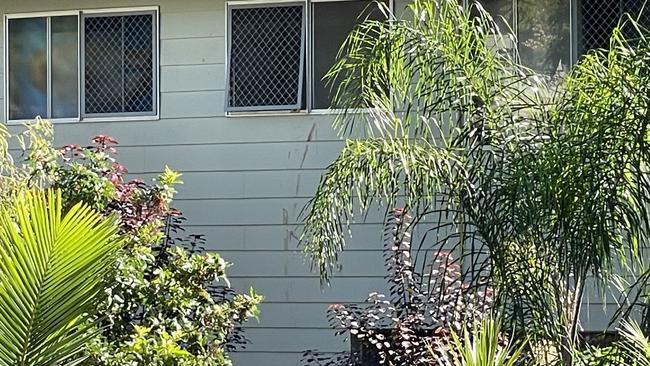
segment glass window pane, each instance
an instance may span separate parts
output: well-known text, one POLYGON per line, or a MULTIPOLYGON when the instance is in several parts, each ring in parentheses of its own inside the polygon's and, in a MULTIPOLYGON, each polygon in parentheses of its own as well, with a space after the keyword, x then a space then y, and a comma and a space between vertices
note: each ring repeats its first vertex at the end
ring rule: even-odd
POLYGON ((78 20, 77 16, 51 17, 51 50, 52 54, 51 59, 52 64, 51 68, 52 118, 73 118, 78 116, 78 20))
POLYGON ((513 0, 481 0, 480 3, 487 12, 492 16, 494 20, 497 24, 499 28, 500 32, 504 34, 510 32, 513 25, 513 0))
POLYGON ((124 16, 124 112, 152 112, 154 107, 153 94, 154 83, 153 72, 153 17, 149 15, 124 16))
POLYGON ((552 75, 565 70, 571 65, 570 20, 570 2, 565 0, 518 0, 518 24, 519 50, 522 62, 540 73, 552 75))
MULTIPOLYGON (((578 53, 583 54, 593 49, 600 48, 608 48, 610 38, 614 29, 623 15, 628 12, 633 18, 638 18, 641 25, 645 27, 650 26, 650 13, 648 4, 644 5, 644 1, 640 0, 578 0, 577 15, 577 27, 578 31, 577 42, 578 53)), ((636 37, 636 31, 631 27, 627 27, 624 31, 625 36, 636 37)))
POLYGON ((317 2, 313 4, 314 53, 313 66, 313 109, 326 109, 331 107, 331 93, 336 93, 336 87, 332 88, 322 79, 336 62, 336 57, 343 42, 356 25, 362 22, 366 19, 379 20, 385 19, 384 15, 376 6, 373 1, 358 1, 317 2))
POLYGON ((302 102, 305 58, 304 53, 304 7, 300 5, 278 5, 276 6, 250 7, 234 7, 230 9, 229 39, 228 102, 227 107, 229 111, 299 109, 303 107, 302 102))
POLYGON ((150 114, 155 113, 154 88, 154 19, 152 14, 140 14, 136 15, 112 16, 93 16, 84 18, 85 37, 84 42, 84 88, 84 109, 86 114, 112 114, 125 113, 150 114))
POLYGON ((9 119, 32 119, 37 116, 47 117, 47 23, 46 18, 24 18, 20 19, 10 19, 8 24, 9 60, 9 119))
POLYGON ((85 17, 85 38, 84 42, 85 46, 85 112, 90 114, 99 113, 118 113, 123 111, 122 86, 122 58, 123 54, 122 39, 122 17, 116 16, 85 17))

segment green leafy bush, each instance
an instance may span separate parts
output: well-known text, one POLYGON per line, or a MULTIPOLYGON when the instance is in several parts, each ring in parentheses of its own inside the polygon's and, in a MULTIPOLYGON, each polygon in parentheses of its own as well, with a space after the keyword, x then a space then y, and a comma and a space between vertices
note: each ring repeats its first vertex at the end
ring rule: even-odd
POLYGON ((113 272, 106 280, 103 300, 96 306, 101 317, 93 320, 101 322, 98 336, 88 343, 86 365, 187 365, 206 366, 231 364, 227 352, 248 342, 241 332, 242 324, 258 313, 258 305, 262 299, 254 290, 239 294, 230 289, 226 274, 228 263, 216 253, 204 252, 202 235, 181 238, 183 219, 180 212, 170 206, 181 176, 167 167, 152 185, 139 180, 126 180, 127 169, 115 160, 117 142, 109 136, 101 135, 94 137, 90 146, 67 145, 61 149, 52 148, 53 132, 49 122, 39 121, 29 125, 19 140, 25 152, 21 161, 15 162, 6 148, 0 145, 0 168, 4 179, 11 183, 5 187, 0 184, 0 194, 9 197, 30 186, 50 186, 58 188, 62 193, 64 209, 82 202, 107 216, 117 216, 120 235, 125 243, 113 272))
POLYGON ((584 350, 580 352, 576 358, 576 366, 618 366, 622 365, 631 366, 650 366, 650 341, 636 322, 632 321, 622 321, 619 331, 620 339, 611 345, 603 347, 588 347, 584 350))

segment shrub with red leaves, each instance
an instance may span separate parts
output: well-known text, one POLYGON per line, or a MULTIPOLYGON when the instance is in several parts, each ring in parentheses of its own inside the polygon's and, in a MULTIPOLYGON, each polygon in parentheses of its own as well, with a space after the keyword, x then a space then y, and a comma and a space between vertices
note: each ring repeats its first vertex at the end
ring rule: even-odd
POLYGON ((462 282, 460 267, 449 252, 436 252, 425 265, 416 265, 411 244, 412 221, 408 214, 399 208, 390 215, 385 236, 385 254, 389 294, 371 293, 363 305, 347 304, 334 304, 329 307, 328 318, 337 335, 346 335, 352 342, 352 351, 333 355, 324 354, 314 350, 308 351, 303 355, 303 363, 307 365, 350 366, 379 364, 420 366, 442 365, 441 351, 450 344, 452 330, 461 335, 463 328, 468 329, 491 313, 494 302, 492 290, 488 288, 479 290, 462 282))
POLYGON ((49 174, 53 186, 60 189, 67 208, 82 201, 108 216, 117 216, 120 229, 119 234, 127 239, 123 254, 118 260, 114 278, 108 279, 106 285, 106 302, 97 305, 102 318, 102 326, 96 339, 87 345, 89 357, 84 364, 89 366, 156 365, 177 365, 218 366, 231 364, 226 353, 248 343, 242 332, 242 324, 257 314, 257 305, 263 299, 252 290, 246 294, 237 293, 228 287, 225 271, 229 264, 217 254, 204 251, 204 238, 201 234, 182 237, 184 219, 181 213, 170 206, 180 174, 167 168, 153 185, 137 179, 126 180, 128 170, 115 159, 117 140, 105 134, 93 137, 91 146, 66 145, 59 152, 60 162, 49 174))

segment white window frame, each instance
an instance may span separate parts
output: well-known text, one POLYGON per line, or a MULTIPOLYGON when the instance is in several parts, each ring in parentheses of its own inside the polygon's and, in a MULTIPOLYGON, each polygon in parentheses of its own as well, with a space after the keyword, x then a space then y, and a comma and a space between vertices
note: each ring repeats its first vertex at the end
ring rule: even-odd
MULTIPOLYGON (((224 49, 225 55, 225 84, 224 89, 228 88, 230 60, 228 56, 228 46, 230 38, 229 26, 230 20, 228 17, 230 7, 246 5, 266 5, 271 6, 285 4, 296 4, 300 3, 304 4, 306 17, 305 22, 305 74, 306 78, 303 87, 305 93, 306 105, 299 110, 291 111, 287 110, 241 111, 235 112, 227 110, 226 106, 229 101, 225 100, 224 107, 226 117, 274 116, 291 115, 328 115, 341 113, 344 110, 331 108, 321 109, 312 109, 314 84, 313 81, 314 73, 313 69, 314 51, 314 26, 313 22, 314 6, 315 3, 348 2, 357 1, 359 0, 229 0, 225 2, 225 45, 224 49)), ((361 108, 347 112, 358 113, 369 113, 372 108, 361 108)), ((394 10, 394 6, 395 0, 388 0, 390 11, 394 10)), ((225 93, 227 96, 227 89, 225 93)))
MULTIPOLYGON (((98 9, 79 9, 63 11, 34 12, 22 13, 10 13, 4 15, 4 38, 3 42, 4 48, 3 56, 4 60, 4 112, 6 124, 21 124, 32 121, 34 119, 9 119, 9 39, 8 28, 10 19, 33 18, 47 18, 48 30, 51 17, 64 16, 77 16, 77 34, 78 76, 77 80, 78 116, 74 118, 55 118, 47 119, 54 123, 103 122, 140 121, 159 120, 161 108, 160 101, 160 13, 159 6, 145 6, 141 7, 106 8, 98 9), (111 14, 122 15, 136 14, 138 13, 152 13, 154 23, 154 44, 155 50, 153 54, 153 99, 155 113, 141 116, 127 115, 122 116, 118 114, 103 116, 82 116, 83 106, 83 72, 85 59, 82 54, 83 31, 82 27, 84 15, 111 14)), ((51 97, 50 77, 48 76, 48 102, 51 97)), ((48 36, 48 55, 52 55, 49 49, 50 40, 48 36)), ((50 62, 48 58, 48 74, 50 73, 50 62)))

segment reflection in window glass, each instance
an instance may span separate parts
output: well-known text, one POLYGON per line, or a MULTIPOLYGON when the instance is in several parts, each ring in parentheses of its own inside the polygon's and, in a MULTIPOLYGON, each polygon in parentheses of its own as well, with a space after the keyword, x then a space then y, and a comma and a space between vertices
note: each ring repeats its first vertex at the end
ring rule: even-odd
POLYGON ((519 49, 522 63, 543 74, 554 75, 567 69, 571 65, 570 38, 570 2, 565 0, 518 0, 518 27, 519 49))
POLYGON ((9 119, 31 119, 37 116, 47 117, 47 18, 26 18, 24 19, 10 19, 8 25, 9 55, 9 119))
POLYGON ((51 88, 52 98, 52 118, 73 118, 78 116, 78 20, 77 16, 51 17, 51 76, 52 84, 51 88))
POLYGON ((385 19, 384 15, 376 6, 373 1, 337 1, 333 2, 322 2, 314 3, 313 22, 314 31, 313 90, 313 109, 326 109, 331 107, 331 93, 336 93, 336 87, 330 91, 330 87, 323 79, 335 62, 339 50, 348 35, 354 28, 358 24, 366 19, 379 20, 385 19))
POLYGON ((493 18, 499 27, 500 31, 505 34, 505 33, 509 32, 512 27, 513 19, 513 0, 481 0, 480 2, 482 6, 493 18))

